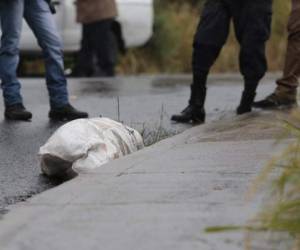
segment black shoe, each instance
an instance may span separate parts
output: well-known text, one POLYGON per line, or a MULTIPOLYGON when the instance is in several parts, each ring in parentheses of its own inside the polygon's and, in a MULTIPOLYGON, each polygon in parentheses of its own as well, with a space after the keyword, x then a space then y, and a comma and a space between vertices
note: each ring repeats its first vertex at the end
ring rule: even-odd
POLYGON ((205 122, 205 111, 203 107, 199 106, 189 105, 188 107, 181 112, 181 114, 171 116, 171 120, 180 123, 189 123, 191 122, 195 124, 200 124, 205 122))
POLYGON ((294 108, 298 106, 297 101, 295 97, 288 98, 284 98, 279 96, 274 93, 271 94, 264 99, 260 101, 254 102, 252 106, 256 108, 267 109, 289 109, 294 108))
POLYGON ((236 111, 237 115, 240 115, 251 112, 252 110, 253 101, 254 101, 256 94, 255 92, 248 92, 244 91, 242 95, 241 101, 239 106, 238 107, 236 111))
POLYGON ((9 106, 8 105, 5 109, 5 114, 4 114, 6 119, 11 120, 18 120, 27 121, 31 119, 32 117, 32 113, 26 110, 23 104, 18 103, 20 104, 16 104, 9 106))
POLYGON ((88 117, 88 113, 79 111, 69 104, 61 108, 55 108, 50 110, 49 114, 49 118, 56 121, 69 121, 82 118, 86 118, 88 117))

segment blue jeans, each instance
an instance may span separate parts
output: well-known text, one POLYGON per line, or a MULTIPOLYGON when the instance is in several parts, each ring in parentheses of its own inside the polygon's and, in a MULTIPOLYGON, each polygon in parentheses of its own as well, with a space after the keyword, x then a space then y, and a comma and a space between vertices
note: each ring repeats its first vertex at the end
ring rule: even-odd
POLYGON ((15 104, 23 102, 20 92, 21 86, 16 73, 19 60, 19 46, 22 27, 22 22, 23 16, 35 35, 42 50, 45 61, 46 71, 46 83, 50 98, 50 106, 53 108, 59 108, 69 103, 68 98, 67 83, 64 72, 62 45, 54 20, 47 3, 43 0, 10 0, 8 1, 0 2, 0 19, 2 32, 0 54, 0 76, 2 83, 3 94, 5 106, 9 106, 15 104))

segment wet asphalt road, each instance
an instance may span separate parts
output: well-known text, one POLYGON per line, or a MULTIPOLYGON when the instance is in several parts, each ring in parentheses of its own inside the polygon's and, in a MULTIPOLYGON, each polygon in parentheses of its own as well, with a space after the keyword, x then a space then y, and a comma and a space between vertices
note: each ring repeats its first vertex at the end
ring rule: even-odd
MULTIPOLYGON (((143 77, 122 77, 114 79, 69 79, 69 86, 71 101, 75 106, 90 113, 90 117, 104 116, 121 121, 141 131, 145 131, 146 139, 150 141, 160 126, 161 133, 175 134, 187 129, 189 125, 172 124, 169 119, 172 114, 181 110, 186 106, 189 93, 190 76, 145 76, 143 77)), ((48 109, 48 98, 43 79, 22 79, 23 87, 22 91, 26 107, 33 112, 33 120, 29 122, 8 122, 3 119, 3 104, 1 99, 0 113, 0 214, 5 212, 7 205, 15 203, 59 184, 58 180, 50 180, 40 174, 37 152, 51 135, 63 123, 52 123, 47 119, 48 109)), ((239 102, 242 89, 242 82, 240 78, 234 75, 215 76, 210 79, 209 84, 207 103, 207 121, 215 120, 234 115, 234 111, 239 102)), ((269 76, 261 85, 258 96, 262 97, 272 90, 275 76, 269 76)))

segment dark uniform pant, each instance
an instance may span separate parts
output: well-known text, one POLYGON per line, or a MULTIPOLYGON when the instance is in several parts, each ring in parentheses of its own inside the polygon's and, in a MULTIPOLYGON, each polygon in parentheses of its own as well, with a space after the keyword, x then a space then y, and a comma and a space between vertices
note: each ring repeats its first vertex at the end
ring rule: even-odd
POLYGON ((192 88, 195 91, 205 87, 207 75, 211 67, 214 63, 226 41, 229 33, 231 20, 233 21, 236 37, 240 45, 240 54, 239 59, 241 72, 245 80, 245 89, 251 91, 255 91, 259 81, 264 75, 267 69, 267 63, 265 53, 266 41, 269 39, 271 27, 272 11, 272 0, 207 0, 204 6, 201 19, 194 39, 193 64, 194 82, 192 88))
POLYGON ((108 19, 86 24, 83 24, 82 36, 81 47, 77 64, 75 70, 79 75, 84 75, 89 76, 95 73, 95 68, 99 67, 98 68, 99 74, 103 76, 114 76, 115 72, 114 68, 117 60, 117 46, 112 26, 113 26, 114 19, 108 19))

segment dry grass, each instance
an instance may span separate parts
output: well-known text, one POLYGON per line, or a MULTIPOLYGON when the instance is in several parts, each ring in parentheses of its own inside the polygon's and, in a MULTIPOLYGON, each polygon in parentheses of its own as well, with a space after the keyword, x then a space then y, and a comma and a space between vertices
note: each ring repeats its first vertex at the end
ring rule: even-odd
POLYGON ((288 250, 300 250, 300 167, 300 111, 298 110, 293 115, 291 119, 284 121, 284 126, 286 129, 295 139, 279 156, 274 157, 264 169, 258 179, 255 185, 260 185, 268 180, 268 178, 273 171, 276 170, 280 172, 276 178, 272 180, 272 188, 270 197, 268 203, 260 214, 256 217, 251 226, 254 230, 259 229, 271 233, 270 239, 285 243, 273 248, 274 249, 282 250, 284 245, 288 250))
POLYGON ((166 72, 170 73, 181 72, 190 72, 191 70, 190 59, 192 51, 193 34, 198 21, 198 10, 186 3, 183 4, 170 4, 166 9, 161 7, 159 3, 157 7, 155 23, 155 32, 150 42, 143 48, 129 50, 127 55, 120 60, 120 64, 118 68, 118 72, 128 74, 166 72))
POLYGON ((254 246, 261 245, 267 245, 267 248, 258 248, 261 249, 284 250, 300 250, 300 111, 298 110, 293 114, 289 120, 282 121, 286 132, 286 136, 292 136, 293 140, 280 155, 273 158, 265 167, 254 183, 250 193, 254 190, 257 192, 266 187, 266 182, 270 191, 262 210, 258 215, 245 226, 219 226, 207 228, 206 232, 221 232, 235 230, 242 230, 246 231, 245 247, 248 250, 258 249, 254 246), (261 236, 265 234, 269 236, 266 238, 261 236), (274 175, 274 170, 277 173, 274 175), (263 237, 263 242, 260 241, 263 237))

